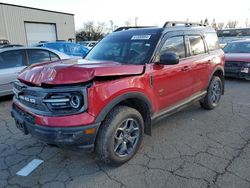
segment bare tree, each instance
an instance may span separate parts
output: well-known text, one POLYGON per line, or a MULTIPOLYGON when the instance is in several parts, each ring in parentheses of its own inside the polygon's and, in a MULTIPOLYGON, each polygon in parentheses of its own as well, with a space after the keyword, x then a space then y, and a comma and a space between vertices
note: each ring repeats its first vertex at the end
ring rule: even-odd
POLYGON ((108 21, 110 22, 110 29, 112 33, 114 29, 114 24, 113 20, 108 21))
POLYGON ((217 30, 217 24, 214 18, 211 26, 216 30, 217 30))
POLYGON ((207 18, 206 18, 204 22, 205 25, 209 25, 209 22, 207 18))
POLYGON ((220 21, 217 25, 217 29, 220 30, 222 30, 224 27, 225 23, 221 22, 220 21))
POLYGON ((239 22, 236 20, 229 20, 226 27, 229 28, 236 28, 239 22))
POLYGON ((249 19, 246 19, 245 23, 246 27, 250 27, 249 19))
POLYGON ((100 22, 96 24, 92 21, 90 21, 83 24, 83 28, 76 32, 76 39, 77 41, 96 40, 102 39, 105 35, 104 33, 107 31, 106 24, 102 22, 100 22))
POLYGON ((125 21, 125 26, 129 27, 129 25, 130 27, 132 23, 131 19, 129 19, 125 21))

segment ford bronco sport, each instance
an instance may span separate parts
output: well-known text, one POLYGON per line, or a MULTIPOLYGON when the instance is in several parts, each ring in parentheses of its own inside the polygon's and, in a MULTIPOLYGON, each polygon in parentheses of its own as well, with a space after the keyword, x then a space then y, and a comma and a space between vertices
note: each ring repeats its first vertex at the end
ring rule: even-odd
POLYGON ((163 28, 146 27, 142 28, 120 28, 103 39, 91 50, 83 60, 67 60, 30 66, 23 71, 14 85, 15 95, 13 99, 12 116, 15 120, 17 127, 26 134, 30 134, 46 143, 62 147, 76 147, 94 150, 104 162, 112 164, 120 164, 124 163, 133 157, 139 148, 144 134, 151 135, 151 123, 154 119, 173 113, 198 100, 202 107, 209 110, 213 109, 217 106, 224 91, 224 53, 219 47, 216 33, 213 28, 193 23, 166 22, 163 28))

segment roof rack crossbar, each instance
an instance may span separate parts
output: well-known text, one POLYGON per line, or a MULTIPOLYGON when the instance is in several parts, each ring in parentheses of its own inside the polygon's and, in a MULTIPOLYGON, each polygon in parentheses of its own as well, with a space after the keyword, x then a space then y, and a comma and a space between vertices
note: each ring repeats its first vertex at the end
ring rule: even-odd
POLYGON ((177 21, 169 21, 165 22, 165 23, 163 27, 163 28, 170 27, 174 27, 179 25, 183 25, 187 27, 194 26, 206 26, 208 25, 196 22, 191 22, 177 21))
POLYGON ((129 26, 127 27, 120 27, 114 30, 114 32, 122 31, 131 29, 135 29, 146 28, 150 28, 155 26, 129 26))

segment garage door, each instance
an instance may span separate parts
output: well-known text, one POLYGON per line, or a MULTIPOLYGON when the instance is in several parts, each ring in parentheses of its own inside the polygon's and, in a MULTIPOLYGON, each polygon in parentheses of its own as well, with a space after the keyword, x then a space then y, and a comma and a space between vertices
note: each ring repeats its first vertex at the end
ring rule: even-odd
POLYGON ((47 24, 29 23, 25 23, 26 35, 28 45, 32 45, 37 44, 41 41, 57 41, 56 28, 55 24, 47 24))

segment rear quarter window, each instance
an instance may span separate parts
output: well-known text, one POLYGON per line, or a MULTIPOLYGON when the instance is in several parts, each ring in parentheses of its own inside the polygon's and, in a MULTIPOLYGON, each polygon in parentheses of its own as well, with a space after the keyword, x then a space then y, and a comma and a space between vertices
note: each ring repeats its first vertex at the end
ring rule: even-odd
POLYGON ((220 48, 219 45, 219 43, 218 38, 216 33, 206 33, 205 36, 205 40, 207 44, 208 48, 210 51, 215 50, 220 48))

